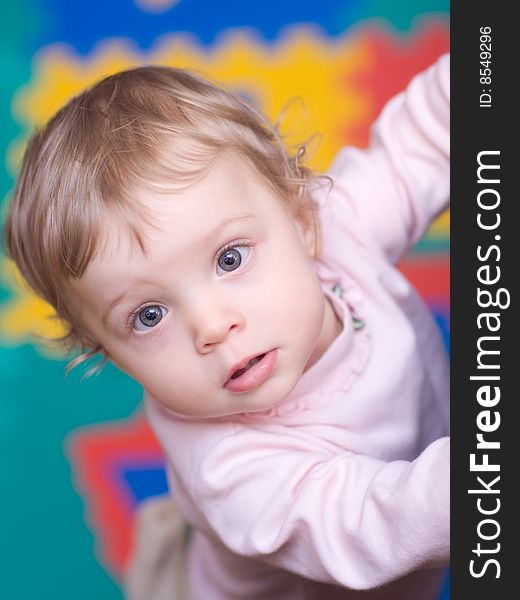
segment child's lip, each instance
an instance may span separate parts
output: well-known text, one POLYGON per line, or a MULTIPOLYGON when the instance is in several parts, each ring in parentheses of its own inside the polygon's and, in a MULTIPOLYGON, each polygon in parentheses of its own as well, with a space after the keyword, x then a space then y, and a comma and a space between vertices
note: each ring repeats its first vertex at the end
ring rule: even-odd
POLYGON ((241 362, 234 364, 228 372, 224 385, 225 386, 235 372, 243 368, 252 360, 258 356, 266 353, 261 352, 244 358, 240 361, 241 362))
POLYGON ((270 374, 276 362, 276 347, 266 352, 252 355, 246 357, 232 367, 229 371, 223 387, 227 388, 231 391, 242 392, 247 391, 263 382, 270 374), (254 365, 238 378, 232 380, 232 375, 237 371, 244 368, 252 359, 263 355, 262 359, 254 365), (242 380, 248 374, 252 375, 246 381, 242 380))

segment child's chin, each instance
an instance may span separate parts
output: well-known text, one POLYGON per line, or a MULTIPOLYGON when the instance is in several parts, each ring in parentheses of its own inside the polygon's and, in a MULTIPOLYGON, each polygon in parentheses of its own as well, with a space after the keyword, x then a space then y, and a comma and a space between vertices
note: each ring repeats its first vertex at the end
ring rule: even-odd
POLYGON ((296 385, 299 379, 299 377, 294 377, 294 381, 289 379, 283 380, 281 376, 271 382, 271 386, 266 386, 263 394, 259 394, 258 402, 251 403, 251 406, 241 412, 248 412, 252 413, 269 411, 281 405, 288 397, 296 385))

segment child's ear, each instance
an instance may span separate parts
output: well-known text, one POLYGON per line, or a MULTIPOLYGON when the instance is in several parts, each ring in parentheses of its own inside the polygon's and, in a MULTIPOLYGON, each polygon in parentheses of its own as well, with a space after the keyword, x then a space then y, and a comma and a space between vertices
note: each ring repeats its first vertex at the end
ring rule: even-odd
POLYGON ((103 362, 108 361, 112 362, 116 367, 121 368, 118 364, 112 357, 109 353, 102 345, 97 342, 88 334, 82 332, 80 339, 83 348, 88 352, 92 351, 97 355, 101 355, 103 362))
POLYGON ((76 335, 83 349, 88 352, 93 351, 100 351, 101 347, 90 335, 85 332, 81 330, 76 330, 76 335))
POLYGON ((106 351, 106 350, 87 333, 83 331, 77 331, 76 334, 81 346, 85 352, 90 352, 101 355, 105 359, 111 359, 106 351))
POLYGON ((301 239, 307 251, 309 257, 312 259, 316 258, 318 254, 319 244, 319 227, 316 214, 307 214, 296 217, 296 226, 301 239))

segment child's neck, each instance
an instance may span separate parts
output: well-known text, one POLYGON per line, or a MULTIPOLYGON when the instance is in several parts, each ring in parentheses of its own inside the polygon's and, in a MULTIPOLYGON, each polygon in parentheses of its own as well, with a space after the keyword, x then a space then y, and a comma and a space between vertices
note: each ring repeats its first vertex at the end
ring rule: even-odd
POLYGON ((343 329, 343 324, 340 318, 337 314, 329 298, 324 294, 325 304, 325 310, 322 331, 320 337, 320 341, 314 350, 306 366, 305 370, 309 369, 312 365, 316 363, 319 359, 326 351, 341 332, 343 329))

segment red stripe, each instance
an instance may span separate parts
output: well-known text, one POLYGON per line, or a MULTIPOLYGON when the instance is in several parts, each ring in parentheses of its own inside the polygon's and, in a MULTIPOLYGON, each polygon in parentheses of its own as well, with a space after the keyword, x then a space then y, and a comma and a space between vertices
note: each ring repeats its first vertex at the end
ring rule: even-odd
POLYGON ((440 298, 445 302, 449 304, 450 284, 450 272, 449 257, 445 255, 440 256, 410 257, 404 260, 398 265, 399 269, 411 282, 424 299, 428 300, 440 298))

